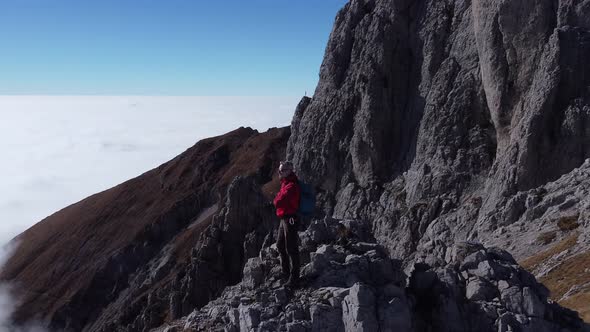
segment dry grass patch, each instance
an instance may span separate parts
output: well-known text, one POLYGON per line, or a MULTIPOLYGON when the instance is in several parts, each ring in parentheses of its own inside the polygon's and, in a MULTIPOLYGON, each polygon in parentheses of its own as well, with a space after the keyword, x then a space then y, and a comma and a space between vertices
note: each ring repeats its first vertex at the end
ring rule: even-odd
POLYGON ((578 218, 578 215, 573 216, 568 216, 560 218, 557 222, 558 229, 564 232, 570 231, 576 229, 580 226, 578 222, 577 223, 578 218))
POLYGON ((590 289, 587 288, 574 295, 565 300, 561 301, 560 300, 560 304, 566 307, 571 308, 579 312, 581 318, 586 322, 590 322, 590 289))
MULTIPOLYGON (((569 258, 562 262, 546 275, 538 279, 551 291, 551 298, 557 301, 575 285, 582 285, 590 282, 590 270, 587 269, 590 265, 590 252, 586 252, 569 258)), ((547 250, 526 259, 520 262, 523 267, 531 272, 539 266, 554 256, 573 247, 577 242, 579 234, 576 232, 556 244, 547 250)), ((584 321, 590 322, 590 287, 587 287, 565 300, 558 302, 562 305, 571 309, 579 312, 584 321)))
POLYGON ((543 245, 546 245, 554 241, 556 237, 557 233, 556 231, 547 231, 549 232, 544 232, 540 234, 537 238, 537 241, 543 245))
POLYGON ((554 300, 558 300, 573 286, 587 284, 590 280, 590 270, 587 269, 590 265, 590 252, 586 252, 569 258, 560 264, 546 275, 540 278, 541 282, 551 290, 551 296, 554 300))
POLYGON ((519 263, 527 270, 532 271, 541 264, 547 260, 555 255, 560 253, 574 246, 577 242, 578 236, 579 234, 576 233, 569 236, 556 244, 547 250, 523 260, 519 263))
MULTIPOLYGON (((586 252, 572 257, 568 259, 539 280, 551 291, 551 298, 558 301, 570 288, 576 285, 582 285, 590 282, 590 271, 587 266, 590 266, 590 252, 586 252)), ((590 289, 585 288, 567 299, 559 302, 562 305, 579 312, 581 317, 588 323, 590 320, 590 289)))

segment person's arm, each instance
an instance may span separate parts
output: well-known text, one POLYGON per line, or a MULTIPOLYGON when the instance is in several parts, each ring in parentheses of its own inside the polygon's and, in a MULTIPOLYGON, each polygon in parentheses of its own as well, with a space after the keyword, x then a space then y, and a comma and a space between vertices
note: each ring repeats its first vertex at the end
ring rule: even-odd
POLYGON ((297 193, 297 189, 295 184, 291 183, 290 183, 285 186, 285 187, 281 189, 277 195, 274 200, 274 204, 276 208, 282 208, 284 209, 289 207, 289 203, 293 200, 293 196, 298 194, 297 193))

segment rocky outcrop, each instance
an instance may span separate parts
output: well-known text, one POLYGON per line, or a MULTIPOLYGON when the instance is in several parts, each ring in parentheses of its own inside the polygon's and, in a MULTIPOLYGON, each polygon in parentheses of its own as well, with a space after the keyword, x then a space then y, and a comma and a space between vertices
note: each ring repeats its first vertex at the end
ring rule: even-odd
POLYGON ((242 267, 249 271, 245 283, 249 282, 249 278, 254 278, 255 274, 246 263, 249 258, 257 255, 265 238, 272 229, 275 222, 272 209, 265 205, 266 200, 260 189, 259 185, 253 177, 236 177, 228 187, 225 200, 207 226, 201 231, 196 240, 197 245, 191 250, 187 261, 175 265, 170 257, 171 251, 164 249, 161 254, 150 261, 149 265, 132 276, 129 287, 114 301, 104 308, 102 312, 93 323, 84 328, 88 331, 142 331, 159 326, 167 320, 180 318, 190 313, 193 309, 202 307, 219 296, 225 287, 237 283, 243 279, 242 267))
POLYGON ((407 254, 415 248, 427 225, 437 217, 463 205, 471 196, 480 196, 482 200, 468 228, 495 227, 504 221, 490 219, 489 215, 506 204, 510 197, 519 191, 531 189, 555 179, 579 165, 589 156, 585 117, 588 109, 590 69, 582 59, 590 57, 587 9, 587 1, 470 1, 456 0, 414 2, 402 1, 353 0, 338 13, 320 73, 320 81, 312 99, 302 101, 294 117, 288 153, 303 177, 313 182, 323 191, 325 213, 343 217, 361 217, 381 223, 396 223, 395 231, 407 234, 392 246, 397 255, 407 254))
MULTIPOLYGON (((585 59, 590 58, 590 2, 586 0, 494 1, 466 0, 422 1, 386 0, 351 0, 337 15, 320 72, 320 80, 312 98, 304 98, 295 112, 287 152, 302 177, 315 184, 320 194, 323 213, 329 216, 360 219, 372 224, 377 239, 393 257, 404 259, 408 265, 426 252, 432 260, 442 261, 449 248, 458 241, 473 240, 494 244, 497 232, 520 220, 521 234, 537 232, 520 218, 524 214, 540 218, 543 213, 533 206, 550 183, 571 172, 589 158, 590 67, 585 59)), ((538 246, 511 240, 509 246, 522 259, 537 254, 538 246)), ((571 210, 583 211, 584 206, 570 200, 571 210)), ((559 219, 559 214, 544 214, 543 219, 559 219)))
MULTIPOLYGON (((414 264, 406 275, 401 269, 400 261, 390 259, 383 248, 375 243, 355 241, 337 244, 335 228, 340 221, 328 218, 312 223, 301 237, 307 239, 322 239, 318 241, 306 241, 301 250, 311 253, 310 261, 302 270, 306 285, 293 292, 278 285, 278 254, 273 247, 263 249, 260 256, 251 258, 245 266, 243 282, 226 289, 220 297, 184 318, 160 327, 157 331, 347 331, 581 331, 584 325, 575 313, 547 301, 548 290, 536 281, 532 275, 517 265, 509 252, 496 248, 486 248, 476 243, 461 243, 453 247, 445 266, 436 268, 423 263, 414 264)), ((347 220, 348 227, 363 228, 363 222, 347 220)))

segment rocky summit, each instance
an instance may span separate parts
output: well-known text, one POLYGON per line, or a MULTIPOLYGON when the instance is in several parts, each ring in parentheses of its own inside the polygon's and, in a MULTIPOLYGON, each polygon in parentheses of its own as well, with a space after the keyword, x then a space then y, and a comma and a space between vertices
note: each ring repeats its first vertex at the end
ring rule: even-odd
POLYGON ((297 107, 290 128, 272 129, 264 133, 245 128, 202 141, 173 160, 130 181, 61 210, 20 235, 18 249, 0 273, 0 279, 13 283, 21 302, 13 317, 17 324, 33 319, 56 331, 438 331, 588 331, 590 307, 590 0, 350 0, 337 14, 313 97, 304 97, 297 107), (317 188, 317 213, 300 228, 303 282, 296 290, 280 287, 277 254, 273 245, 277 222, 269 202, 279 185, 274 170, 280 160, 291 159, 300 178, 317 188), (336 230, 342 224, 356 236, 344 239, 336 230))
POLYGON ((262 249, 259 257, 250 258, 244 268, 243 279, 239 284, 226 288, 220 297, 185 317, 155 330, 162 332, 187 331, 452 331, 578 331, 584 328, 576 313, 547 300, 548 290, 528 272, 519 266, 508 252, 494 247, 486 248, 477 243, 463 242, 454 246, 444 266, 433 268, 423 263, 413 263, 405 274, 402 268, 402 262, 388 257, 386 250, 371 238, 359 237, 354 241, 342 243, 337 237, 337 225, 342 223, 355 232, 367 226, 363 221, 326 219, 314 221, 301 235, 302 244, 301 248, 309 262, 303 267, 304 286, 300 289, 290 290, 280 286, 277 253, 273 246, 262 249))

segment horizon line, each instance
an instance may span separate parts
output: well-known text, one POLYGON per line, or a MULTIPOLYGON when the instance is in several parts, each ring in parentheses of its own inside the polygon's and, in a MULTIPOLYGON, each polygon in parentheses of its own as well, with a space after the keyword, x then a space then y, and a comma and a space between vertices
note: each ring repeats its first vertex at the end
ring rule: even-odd
POLYGON ((275 97, 277 98, 282 97, 312 97, 306 94, 302 95, 236 95, 184 95, 182 94, 174 95, 152 94, 154 95, 142 94, 0 94, 0 97, 264 97, 268 98, 275 97))

